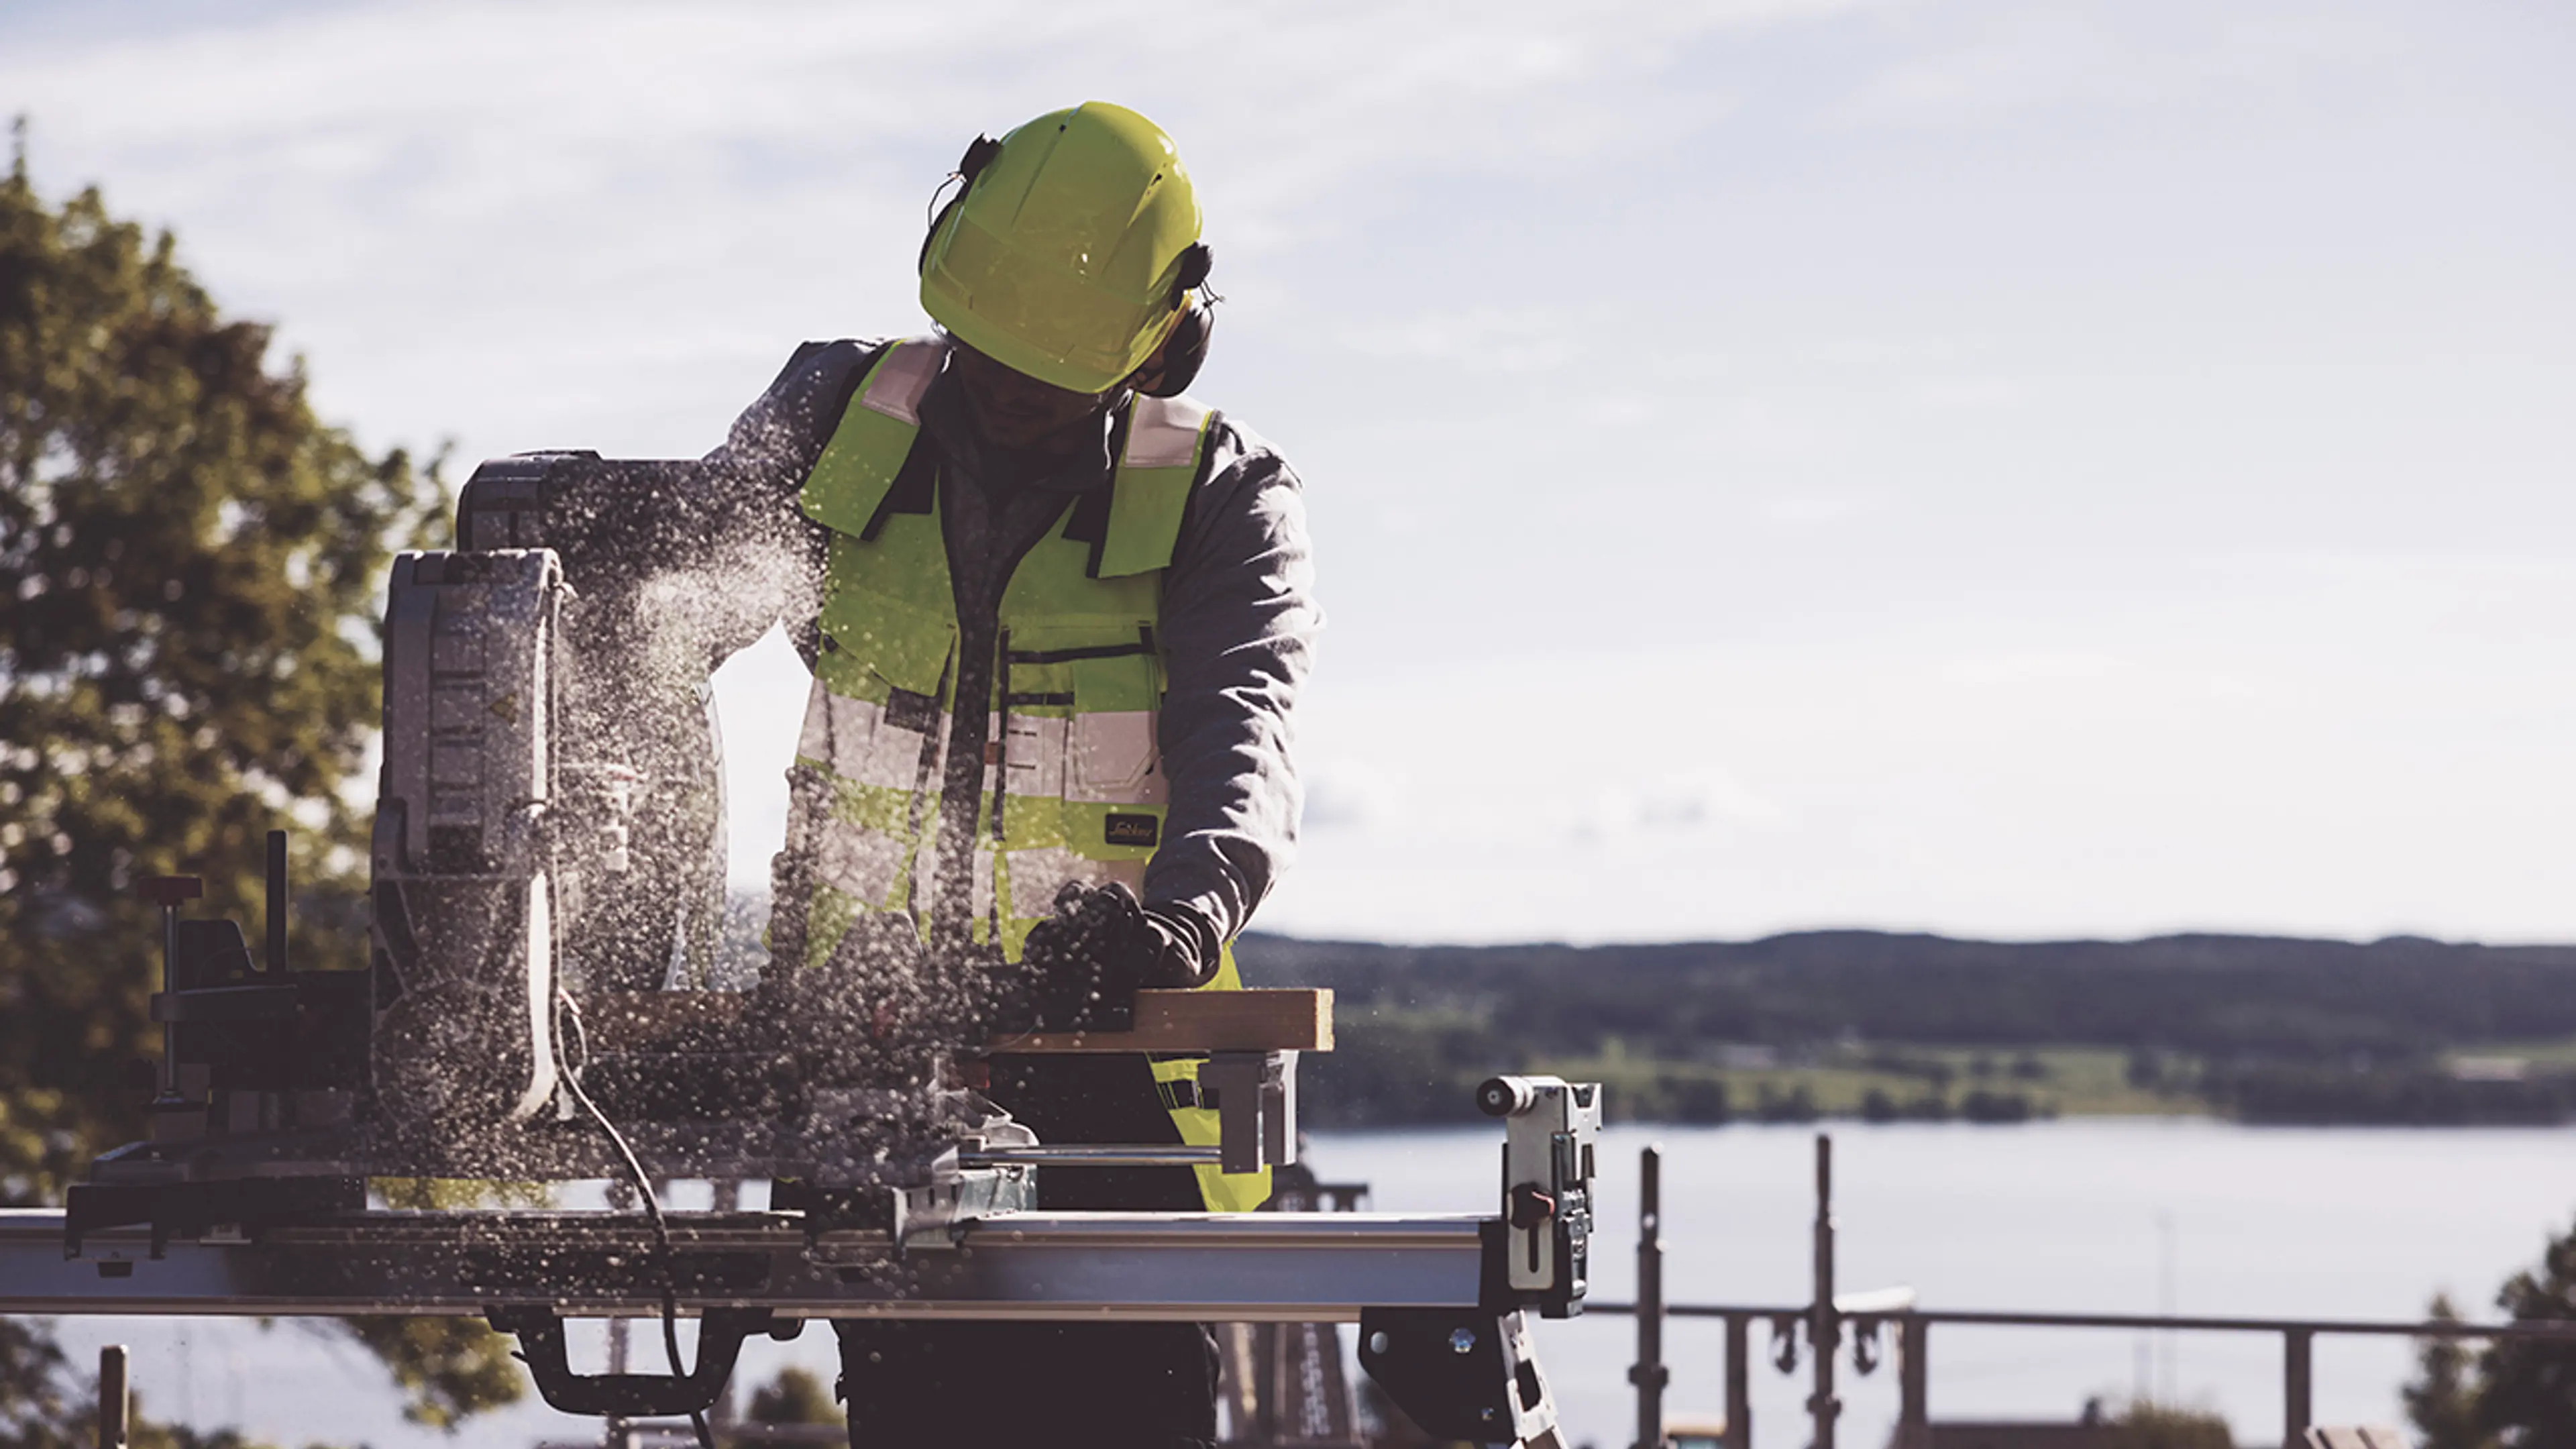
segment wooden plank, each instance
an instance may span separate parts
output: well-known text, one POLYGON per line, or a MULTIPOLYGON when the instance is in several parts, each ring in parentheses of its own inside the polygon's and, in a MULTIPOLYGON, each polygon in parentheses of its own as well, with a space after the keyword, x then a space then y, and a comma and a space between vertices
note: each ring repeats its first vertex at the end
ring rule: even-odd
MULTIPOLYGON (((1223 992, 1158 990, 1139 991, 1134 1030, 1121 1033, 1042 1033, 998 1040, 990 1049, 996 1053, 1032 1054, 1294 1050, 1327 1052, 1333 1049, 1332 992, 1328 989, 1261 989, 1223 992)), ((583 1001, 583 1022, 592 1052, 600 1055, 646 1051, 712 1051, 739 1044, 754 999, 749 993, 716 991, 591 992, 583 1001)))
POLYGON ((1260 989, 1236 991, 1147 990, 1138 993, 1134 1029, 1128 1032, 1042 1033, 997 1041, 991 1049, 995 1054, 1244 1051, 1332 1051, 1332 992, 1328 989, 1260 989))
POLYGON ((587 993, 581 1000, 582 1025, 593 1055, 681 1051, 720 1051, 737 1045, 743 1036, 752 998, 749 993, 722 991, 604 991, 587 993))

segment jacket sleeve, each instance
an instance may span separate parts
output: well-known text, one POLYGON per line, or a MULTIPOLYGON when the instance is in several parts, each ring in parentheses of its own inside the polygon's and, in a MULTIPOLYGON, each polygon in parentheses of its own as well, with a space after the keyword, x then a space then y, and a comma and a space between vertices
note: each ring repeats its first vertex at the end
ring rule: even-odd
POLYGON ((847 341, 802 343, 767 390, 739 415, 723 444, 705 456, 712 512, 710 534, 735 541, 731 586, 746 593, 750 612, 759 615, 756 628, 737 634, 736 649, 755 641, 773 621, 783 619, 810 669, 818 646, 815 627, 827 538, 823 530, 802 514, 799 492, 883 343, 847 341))
POLYGON ((642 611, 655 619, 650 634, 668 644, 683 633, 709 672, 782 619, 811 623, 825 544, 799 508, 799 491, 876 348, 845 341, 803 344, 768 389, 740 415, 723 444, 697 461, 604 459, 583 451, 524 454, 485 462, 466 483, 458 506, 458 534, 467 547, 546 546, 555 549, 592 625, 621 634, 638 634, 630 616, 642 611))
POLYGON ((1299 478, 1264 442, 1220 417, 1210 426, 1208 476, 1194 495, 1166 577, 1160 624, 1169 682, 1159 722, 1160 752, 1170 791, 1164 841, 1148 867, 1145 902, 1193 908, 1226 940, 1240 933, 1294 855, 1303 794, 1293 762, 1293 713, 1324 619, 1313 597, 1313 571, 1299 478))

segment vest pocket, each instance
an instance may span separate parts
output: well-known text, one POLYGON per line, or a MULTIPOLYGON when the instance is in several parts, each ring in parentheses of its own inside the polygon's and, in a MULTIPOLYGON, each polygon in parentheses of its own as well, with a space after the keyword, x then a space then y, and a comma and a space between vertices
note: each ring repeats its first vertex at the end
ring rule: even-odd
POLYGON ((894 703, 885 706, 829 691, 818 679, 800 737, 799 754, 828 766, 842 780, 894 790, 912 790, 920 778, 926 738, 923 726, 936 723, 935 701, 924 720, 903 718, 904 701, 918 698, 898 689, 890 691, 894 703))
POLYGON ((1066 755, 1064 799, 1087 803, 1128 804, 1161 804, 1166 796, 1156 745, 1156 710, 1117 710, 1077 713, 1070 723, 1066 755))
POLYGON ((871 678, 876 688, 940 697, 956 638, 954 621, 945 614, 887 595, 846 587, 830 591, 818 616, 826 652, 816 671, 844 693, 868 693, 871 678))
POLYGON ((1074 710, 1067 737, 1064 798, 1073 802, 1119 804, 1160 804, 1166 796, 1157 762, 1157 707, 1160 701, 1157 660, 1149 653, 1077 659, 1070 664, 1074 710))

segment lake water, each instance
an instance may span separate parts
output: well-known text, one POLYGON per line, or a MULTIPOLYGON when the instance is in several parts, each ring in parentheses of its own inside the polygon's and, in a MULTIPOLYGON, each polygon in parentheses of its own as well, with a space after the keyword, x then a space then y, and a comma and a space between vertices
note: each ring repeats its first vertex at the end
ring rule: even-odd
MULTIPOLYGON (((2493 1290, 2576 1218, 2576 1132, 2553 1130, 2394 1131, 2254 1129, 2196 1119, 2076 1119, 2000 1129, 1934 1124, 1834 1125, 1841 1287, 1914 1286, 1926 1307, 2368 1318, 2416 1317, 2433 1291, 2448 1288, 2470 1317, 2490 1317, 2493 1290)), ((1632 1296, 1637 1149, 1664 1144, 1667 1293, 1672 1302, 1799 1303, 1807 1296, 1813 1129, 1737 1125, 1719 1129, 1619 1128, 1606 1135, 1594 1293, 1622 1302, 1632 1296)), ((65 1337, 85 1356, 106 1340, 134 1344, 136 1380, 154 1412, 244 1428, 285 1445, 320 1440, 424 1449, 459 1441, 401 1421, 380 1370, 361 1351, 308 1329, 204 1320, 64 1320, 65 1337)), ((2145 1387, 2225 1412, 2246 1444, 2275 1443, 2281 1414, 2278 1337, 2192 1334, 2150 1344, 2136 1332, 2005 1330, 1943 1326, 1932 1341, 1930 1395, 1935 1418, 2071 1418, 2090 1394, 2119 1400, 2145 1387)), ((1323 1135, 1312 1144, 1313 1163, 1328 1179, 1369 1181, 1380 1211, 1470 1211, 1488 1208, 1499 1134, 1465 1129, 1323 1135)), ((1632 1320, 1600 1317, 1541 1325, 1539 1347, 1574 1438, 1612 1449, 1630 1438, 1632 1320)), ((2401 1422, 2396 1389, 2412 1368, 2404 1341, 2322 1338, 2316 1343, 2314 1404, 2320 1422, 2401 1422)), ((1716 1414, 1724 1399, 1719 1327, 1682 1321, 1667 1334, 1671 1412, 1716 1414)), ((1804 1363, 1795 1378, 1758 1366, 1754 1379, 1756 1444, 1791 1449, 1806 1443, 1804 1363)), ((595 1440, 596 1426, 530 1404, 474 1422, 462 1438, 483 1446, 595 1440)), ((1897 1404, 1893 1354, 1870 1378, 1843 1372, 1844 1444, 1877 1449, 1897 1404)), ((789 1360, 831 1372, 830 1334, 818 1325, 796 1344, 747 1346, 743 1375, 764 1377, 789 1360)), ((640 1368, 660 1365, 639 1334, 640 1368)))

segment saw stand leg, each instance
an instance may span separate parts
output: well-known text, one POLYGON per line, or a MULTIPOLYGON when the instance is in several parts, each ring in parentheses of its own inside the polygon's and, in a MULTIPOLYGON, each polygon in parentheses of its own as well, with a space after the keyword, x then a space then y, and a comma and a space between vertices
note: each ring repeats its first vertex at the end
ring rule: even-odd
POLYGON ((1519 1444, 1531 1449, 1563 1449, 1553 1397, 1537 1362, 1523 1314, 1519 1310, 1498 1316, 1475 1309, 1366 1309, 1360 1323, 1360 1361, 1365 1370, 1427 1435, 1436 1440, 1519 1444))
POLYGON ((560 1412, 628 1418, 680 1416, 706 1411, 722 1394, 745 1340, 756 1332, 789 1339, 803 1327, 801 1320, 775 1320, 768 1308, 709 1309, 700 1317, 696 1361, 687 1375, 618 1373, 582 1376, 568 1369, 563 1320, 547 1307, 490 1308, 485 1316, 493 1330, 517 1336, 520 1354, 545 1401, 560 1412))

